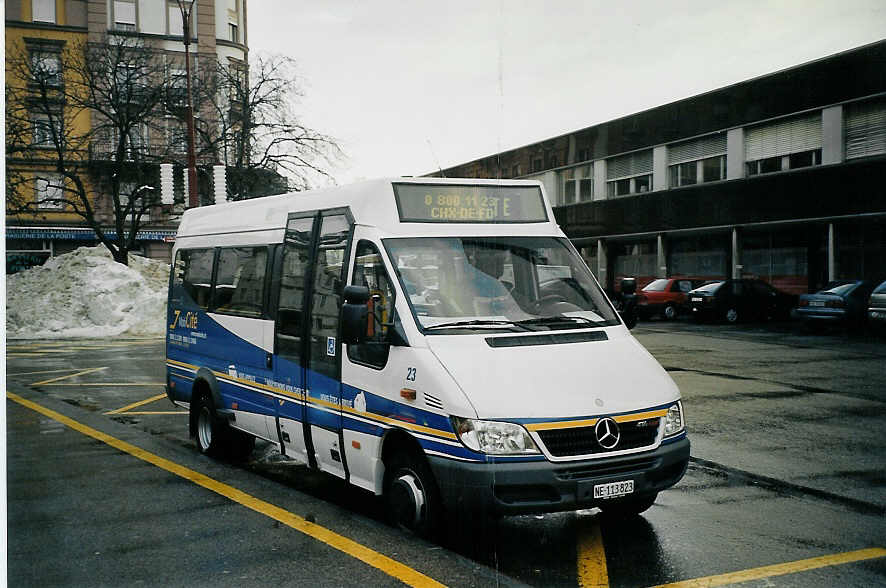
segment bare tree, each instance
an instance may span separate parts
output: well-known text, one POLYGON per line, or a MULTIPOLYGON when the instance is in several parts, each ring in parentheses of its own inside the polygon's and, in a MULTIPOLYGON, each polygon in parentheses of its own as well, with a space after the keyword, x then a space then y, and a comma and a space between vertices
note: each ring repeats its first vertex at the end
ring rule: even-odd
POLYGON ((215 125, 203 125, 199 129, 204 150, 228 166, 228 190, 233 199, 243 199, 281 192, 286 189, 305 190, 318 180, 331 177, 327 169, 343 155, 334 138, 303 125, 293 110, 301 95, 300 80, 296 74, 294 59, 282 56, 259 56, 254 56, 249 66, 240 62, 219 63, 215 71, 201 84, 203 108, 211 111, 215 125), (288 182, 288 186, 279 186, 274 180, 282 175, 288 182))
POLYGON ((168 157, 166 141, 152 142, 151 138, 165 135, 170 82, 164 57, 134 37, 114 36, 103 42, 59 45, 22 42, 7 52, 6 133, 7 165, 7 214, 37 213, 48 210, 72 212, 81 217, 118 262, 127 264, 128 252, 136 248, 136 236, 148 212, 159 203, 157 163, 168 157))

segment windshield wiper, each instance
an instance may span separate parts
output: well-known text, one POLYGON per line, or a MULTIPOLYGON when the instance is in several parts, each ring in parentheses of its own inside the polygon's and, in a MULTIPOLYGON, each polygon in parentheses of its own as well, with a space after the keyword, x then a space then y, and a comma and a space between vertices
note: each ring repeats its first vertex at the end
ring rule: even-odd
POLYGON ((503 320, 479 319, 470 320, 449 322, 448 322, 431 325, 423 328, 426 330, 430 330, 440 328, 454 327, 471 326, 512 326, 518 324, 513 321, 503 320))
POLYGON ((551 325, 567 323, 567 324, 586 323, 596 325, 606 325, 607 321, 597 321, 586 317, 578 316, 551 316, 547 317, 541 317, 516 321, 514 321, 514 324, 519 325, 551 325))

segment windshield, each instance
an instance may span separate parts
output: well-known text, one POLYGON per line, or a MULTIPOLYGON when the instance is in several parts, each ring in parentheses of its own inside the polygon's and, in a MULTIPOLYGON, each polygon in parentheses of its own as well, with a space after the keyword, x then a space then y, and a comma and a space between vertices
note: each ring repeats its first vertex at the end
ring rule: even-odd
POLYGON ((656 279, 642 288, 643 291, 652 292, 657 292, 664 291, 669 283, 669 279, 656 279))
POLYGON ((620 321, 584 264, 565 239, 549 237, 448 237, 444 238, 401 238, 384 240, 418 324, 425 329, 451 333, 454 328, 523 330, 577 328, 617 325, 620 321))

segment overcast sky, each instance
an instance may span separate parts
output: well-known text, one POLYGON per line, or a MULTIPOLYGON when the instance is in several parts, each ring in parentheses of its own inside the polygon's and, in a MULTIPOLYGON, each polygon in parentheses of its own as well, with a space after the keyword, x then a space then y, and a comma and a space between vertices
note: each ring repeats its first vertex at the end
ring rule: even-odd
POLYGON ((336 138, 348 156, 332 173, 340 184, 382 176, 419 175, 605 121, 886 38, 886 0, 679 1, 585 1, 447 0, 439 1, 251 0, 248 6, 248 39, 251 51, 285 54, 296 59, 305 94, 297 108, 305 124, 336 138))

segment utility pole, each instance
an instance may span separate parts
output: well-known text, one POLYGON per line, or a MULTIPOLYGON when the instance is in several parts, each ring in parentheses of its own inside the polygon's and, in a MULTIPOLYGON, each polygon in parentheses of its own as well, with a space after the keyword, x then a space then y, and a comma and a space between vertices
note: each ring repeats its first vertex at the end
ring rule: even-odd
POLYGON ((187 148, 188 186, 189 190, 188 207, 191 208, 199 206, 196 166, 194 124, 191 81, 191 68, 189 52, 189 47, 191 40, 191 30, 190 21, 193 9, 195 5, 195 0, 177 0, 183 18, 183 39, 185 48, 187 101, 187 131, 188 139, 187 148))

